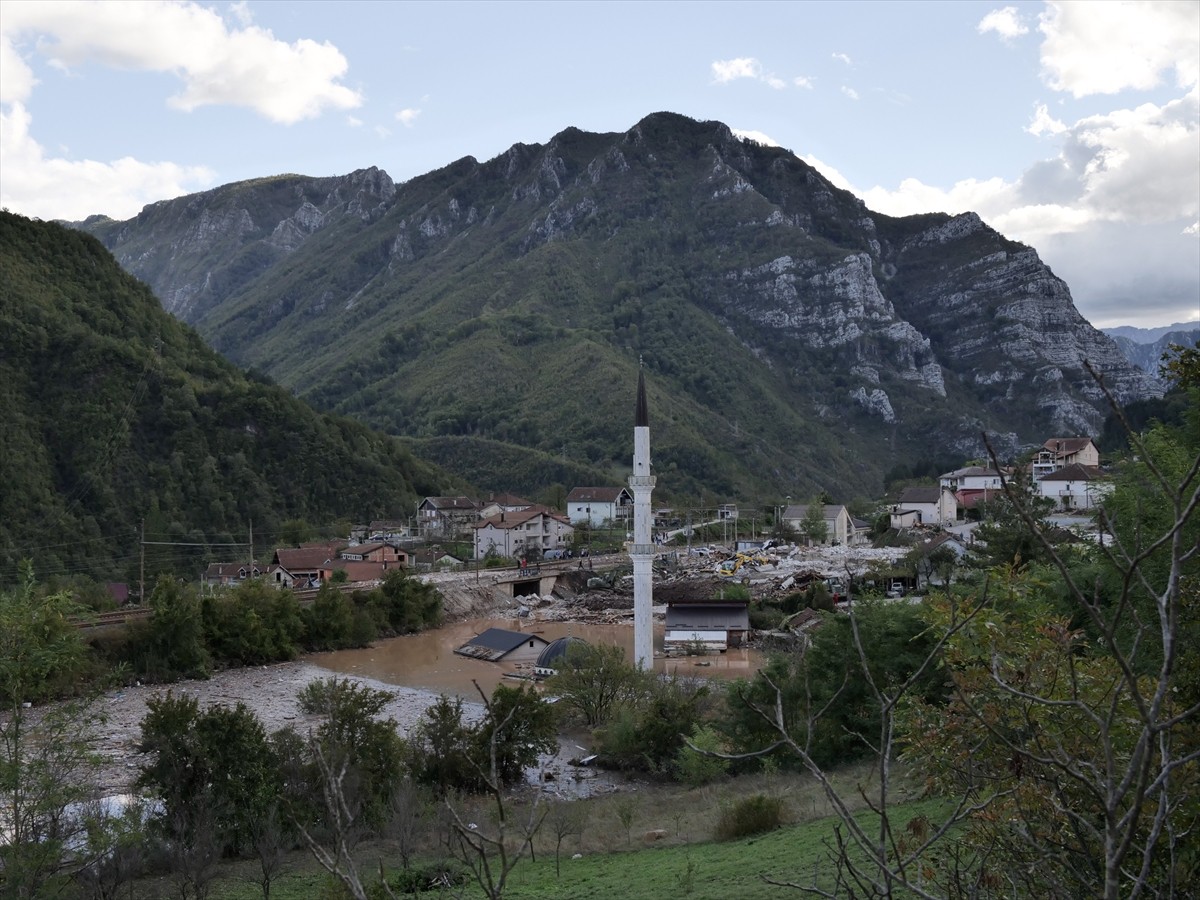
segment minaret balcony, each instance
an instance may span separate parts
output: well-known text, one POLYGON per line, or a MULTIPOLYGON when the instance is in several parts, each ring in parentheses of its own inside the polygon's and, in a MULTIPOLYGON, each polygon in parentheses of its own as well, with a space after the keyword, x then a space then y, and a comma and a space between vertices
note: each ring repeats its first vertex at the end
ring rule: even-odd
POLYGON ((656 483, 656 476, 641 476, 633 475, 629 477, 629 486, 636 491, 639 489, 653 489, 656 483))

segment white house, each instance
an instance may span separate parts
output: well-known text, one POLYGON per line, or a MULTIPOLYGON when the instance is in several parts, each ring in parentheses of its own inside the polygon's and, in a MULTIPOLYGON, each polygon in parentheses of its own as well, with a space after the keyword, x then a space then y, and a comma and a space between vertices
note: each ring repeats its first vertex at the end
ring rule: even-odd
POLYGON ((910 527, 915 524, 940 526, 954 522, 958 515, 958 502, 953 492, 949 487, 937 486, 935 487, 909 487, 902 492, 897 503, 893 506, 891 511, 893 528, 910 527), (916 513, 915 522, 913 516, 908 513, 916 513))
POLYGON ((537 507, 510 513, 504 512, 476 523, 473 527, 474 533, 474 559, 483 559, 489 552, 508 557, 523 557, 540 558, 549 550, 560 549, 568 545, 574 529, 565 516, 537 507))
POLYGON ((1073 464, 1043 475, 1036 483, 1036 488, 1040 495, 1053 500, 1058 509, 1095 509, 1112 489, 1112 484, 1104 478, 1102 471, 1097 467, 1073 464))
POLYGON ((633 498, 626 487, 576 487, 571 490, 567 497, 567 515, 570 523, 575 524, 586 522, 593 526, 599 526, 606 522, 615 522, 628 519, 632 516, 633 498))
MULTIPOLYGON (((852 518, 844 505, 822 505, 822 517, 826 527, 826 536, 824 544, 838 546, 849 546, 851 538, 855 534, 852 518)), ((790 505, 785 508, 782 518, 783 522, 798 533, 803 534, 803 524, 809 509, 809 505, 790 505)))
POLYGON ((948 489, 953 492, 964 491, 991 490, 1001 490, 1001 472, 991 467, 975 466, 969 466, 939 475, 940 486, 948 489))

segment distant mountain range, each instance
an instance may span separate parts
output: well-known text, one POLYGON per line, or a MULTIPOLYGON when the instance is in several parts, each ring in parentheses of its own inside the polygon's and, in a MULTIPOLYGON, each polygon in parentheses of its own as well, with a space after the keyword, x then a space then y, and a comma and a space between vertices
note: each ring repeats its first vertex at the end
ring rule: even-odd
POLYGON ((1200 321, 1153 328, 1138 328, 1130 326, 1122 326, 1105 330, 1114 340, 1125 357, 1137 367, 1152 375, 1157 375, 1163 354, 1172 344, 1193 348, 1200 339, 1200 321))
POLYGON ((528 492, 592 480, 618 483, 628 472, 634 388, 639 364, 647 374, 658 501, 753 499, 769 504, 786 497, 877 495, 894 467, 956 462, 985 454, 981 431, 1007 456, 1054 435, 1097 434, 1108 407, 1084 360, 1123 403, 1161 394, 1161 387, 1078 314, 1067 288, 1028 246, 1006 239, 971 214, 894 218, 874 213, 787 151, 739 139, 724 125, 658 112, 623 133, 595 134, 568 127, 545 145, 519 145, 483 164, 469 157, 399 185, 375 167, 331 179, 282 174, 151 205, 131 221, 92 218, 78 226, 98 236, 127 270, 149 283, 168 311, 194 326, 220 352, 316 405, 405 437, 414 451, 486 489, 528 492))
POLYGON ((1175 323, 1171 325, 1148 328, 1143 328, 1132 326, 1120 326, 1102 329, 1105 333, 1114 338, 1124 338, 1136 344, 1154 344, 1176 332, 1187 333, 1200 332, 1200 321, 1175 323))

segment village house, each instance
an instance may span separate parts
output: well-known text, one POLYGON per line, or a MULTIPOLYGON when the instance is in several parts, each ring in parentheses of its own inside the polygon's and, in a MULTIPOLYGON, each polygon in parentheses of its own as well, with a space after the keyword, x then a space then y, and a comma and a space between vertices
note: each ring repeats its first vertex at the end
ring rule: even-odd
POLYGON ((1051 499, 1059 510, 1089 510, 1099 506, 1105 496, 1111 492, 1113 486, 1099 467, 1072 464, 1042 475, 1034 486, 1040 496, 1051 499))
POLYGON ((483 559, 490 553, 512 558, 525 557, 532 559, 542 559, 547 551, 563 549, 569 545, 574 529, 566 517, 544 507, 535 506, 518 512, 503 512, 474 524, 473 555, 475 559, 483 559))
POLYGON ((453 651, 455 654, 488 661, 499 662, 536 663, 540 655, 550 642, 539 635, 512 631, 498 628, 489 628, 453 651))
POLYGON ((370 586, 380 583, 390 572, 401 571, 403 567, 396 561, 373 561, 338 558, 329 560, 321 566, 316 582, 321 583, 330 581, 338 571, 344 573, 345 583, 370 586))
POLYGON ((344 541, 328 543, 315 543, 303 545, 297 548, 279 548, 274 551, 269 579, 276 587, 298 589, 311 587, 319 584, 326 564, 338 558, 340 551, 347 545, 344 541))
POLYGON ((597 528, 607 522, 614 523, 631 519, 634 499, 626 487, 576 487, 571 490, 567 497, 567 516, 572 525, 587 523, 597 528))
POLYGON ((961 536, 943 531, 916 547, 916 557, 915 568, 917 576, 917 589, 943 583, 943 573, 936 562, 939 550, 952 554, 956 565, 961 561, 968 551, 968 545, 961 536))
POLYGON ((347 546, 341 550, 339 554, 340 558, 350 561, 367 561, 375 563, 391 563, 395 565, 404 566, 408 564, 408 552, 389 542, 376 541, 347 546))
MULTIPOLYGON (((822 505, 822 517, 826 527, 826 538, 819 544, 837 546, 849 546, 854 530, 852 519, 845 505, 822 505)), ((782 517, 784 523, 799 534, 803 534, 803 524, 808 514, 809 504, 789 505, 784 509, 782 517)))
POLYGON ((866 520, 851 517, 852 528, 853 528, 850 538, 850 542, 851 546, 865 546, 871 544, 872 523, 866 520))
POLYGON ((409 565, 418 572, 425 572, 456 569, 463 567, 463 561, 439 547, 435 546, 415 550, 410 554, 409 565))
POLYGON ((208 565, 201 579, 204 587, 233 586, 241 583, 248 578, 257 578, 263 576, 263 569, 256 563, 213 563, 208 565))
POLYGON ((477 502, 465 496, 432 496, 423 498, 417 509, 418 528, 422 535, 430 535, 453 536, 465 530, 478 518, 479 506, 477 502))
POLYGON ((518 512, 536 506, 533 502, 509 493, 503 493, 490 496, 488 500, 481 503, 476 516, 482 519, 490 518, 504 512, 518 512))
POLYGON ((978 504, 991 500, 1003 493, 1002 480, 1011 477, 1011 472, 998 470, 989 466, 969 466, 939 475, 940 486, 948 489, 954 493, 960 515, 966 510, 974 508, 978 504))
POLYGON ((1033 481, 1037 482, 1050 474, 1074 465, 1094 468, 1100 465, 1099 451, 1090 437, 1071 437, 1069 438, 1052 438, 1046 441, 1034 456, 1030 469, 1033 481))
POLYGON ((664 651, 669 654, 699 650, 714 650, 722 652, 731 647, 740 647, 749 636, 750 630, 748 607, 749 600, 724 601, 668 600, 664 637, 664 651))
POLYGON ((958 514, 958 503, 953 491, 943 486, 916 487, 905 488, 890 513, 890 527, 895 528, 910 528, 917 525, 934 526, 948 525, 956 521, 958 514))

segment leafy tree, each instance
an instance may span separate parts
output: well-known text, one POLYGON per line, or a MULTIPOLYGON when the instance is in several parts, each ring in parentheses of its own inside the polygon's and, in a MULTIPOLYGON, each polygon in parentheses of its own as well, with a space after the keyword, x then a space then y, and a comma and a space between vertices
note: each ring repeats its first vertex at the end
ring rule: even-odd
POLYGON ((202 607, 193 587, 183 585, 167 574, 157 579, 150 601, 153 612, 146 626, 136 632, 133 638, 134 667, 149 680, 170 681, 182 678, 207 678, 211 668, 211 660, 205 641, 202 607))
POLYGON ((803 754, 789 753, 783 759, 794 767, 807 758, 819 766, 830 766, 872 754, 881 723, 880 711, 873 698, 873 684, 883 688, 903 684, 920 672, 914 691, 933 700, 944 695, 945 685, 939 674, 921 667, 936 643, 917 607, 860 599, 853 604, 854 615, 826 614, 807 649, 788 655, 775 655, 751 681, 734 684, 728 699, 728 713, 721 723, 732 746, 747 752, 775 740, 776 728, 771 720, 762 718, 758 710, 774 705, 777 696, 789 726, 789 739, 803 749, 803 754), (859 647, 871 648, 867 655, 859 647))
POLYGON ((305 643, 308 648, 316 651, 343 649, 354 645, 355 609, 352 600, 330 582, 322 584, 311 606, 304 611, 305 633, 305 643))
POLYGON ((441 616, 441 598, 436 588, 416 578, 409 577, 406 571, 399 569, 387 572, 381 584, 370 596, 369 603, 382 629, 388 634, 408 634, 437 624, 441 616))
POLYGON ((505 786, 519 782, 523 776, 524 770, 536 764, 540 754, 553 753, 558 749, 555 710, 530 686, 522 685, 514 687, 501 684, 496 687, 486 705, 487 712, 476 732, 474 753, 479 766, 493 775, 505 786))
POLYGON ((1059 540, 1045 520, 1054 505, 1051 499, 1034 495, 1026 477, 1019 471, 1009 482, 1009 489, 1004 493, 980 504, 982 519, 974 534, 975 538, 969 560, 976 568, 987 569, 997 566, 1015 565, 1019 567, 1048 562, 1047 543, 1059 540))
POLYGON ((605 724, 619 708, 633 701, 643 693, 645 677, 641 670, 627 661, 623 649, 615 645, 603 644, 594 645, 572 642, 556 669, 556 674, 546 682, 547 690, 560 698, 564 705, 578 714, 586 725, 595 726, 605 724))
POLYGON ((212 657, 226 664, 239 665, 255 665, 291 659, 298 655, 304 631, 302 612, 291 590, 279 590, 259 579, 249 579, 233 588, 205 597, 202 605, 205 630, 206 645, 212 657))
POLYGON ((710 688, 697 682, 673 677, 668 679, 650 679, 645 683, 646 691, 632 704, 624 706, 607 726, 597 732, 597 750, 605 764, 624 770, 635 770, 668 775, 676 775, 675 764, 680 751, 705 712, 710 688))
POLYGON ((175 839, 200 842, 208 838, 209 828, 219 839, 219 848, 235 854, 251 847, 260 820, 268 814, 282 787, 280 765, 260 721, 242 702, 231 708, 215 704, 202 711, 194 697, 167 695, 149 700, 148 712, 141 724, 140 752, 153 754, 152 760, 143 768, 136 783, 164 803, 163 820, 175 839))
POLYGON ((1041 531, 1037 508, 1018 492, 1007 492, 1015 514, 1039 544, 1049 568, 1012 564, 994 568, 982 579, 927 602, 932 647, 904 680, 880 679, 871 665, 878 647, 858 630, 859 604, 848 612, 867 703, 878 728, 864 734, 876 756, 869 798, 878 814, 871 828, 851 814, 807 740, 823 717, 839 707, 808 704, 800 722, 788 716, 783 685, 750 702, 749 712, 765 725, 760 753, 786 748, 814 776, 839 815, 834 856, 837 891, 857 895, 1103 897, 1173 896, 1200 877, 1200 859, 1192 831, 1200 815, 1200 680, 1198 668, 1182 649, 1196 640, 1200 578, 1195 512, 1200 503, 1200 448, 1195 437, 1156 430, 1149 441, 1128 433, 1139 464, 1120 474, 1114 501, 1127 491, 1136 502, 1114 511, 1109 538, 1090 552, 1065 554, 1041 531), (907 742, 907 755, 945 802, 939 814, 905 825, 895 816, 893 761, 907 742), (933 668, 944 668, 952 683, 946 703, 919 693, 933 668), (1106 568, 1114 591, 1093 575, 1106 568))
POLYGON ((420 722, 410 736, 410 768, 418 782, 435 788, 443 795, 453 790, 473 789, 477 786, 479 773, 470 756, 473 740, 473 729, 464 719, 462 699, 441 695, 436 702, 427 708, 420 722))
POLYGON ((50 698, 70 686, 84 664, 84 648, 78 632, 66 619, 74 607, 66 594, 38 595, 30 564, 25 563, 21 587, 0 593, 0 754, 0 817, 7 833, 0 847, 0 886, 7 897, 42 897, 61 889, 69 861, 66 846, 82 839, 83 819, 69 810, 93 796, 96 761, 89 745, 100 718, 92 703, 74 700, 34 712, 25 703, 50 698))
POLYGON ((384 819, 390 798, 402 776, 402 764, 406 751, 394 719, 379 718, 392 698, 390 694, 347 679, 332 677, 311 682, 301 690, 298 698, 301 711, 321 716, 322 721, 313 736, 310 751, 323 757, 327 764, 336 770, 344 770, 344 798, 356 820, 378 826, 384 819))
POLYGON ((828 537, 828 527, 824 517, 823 507, 818 499, 808 505, 799 527, 801 535, 813 543, 819 544, 824 542, 828 537))

